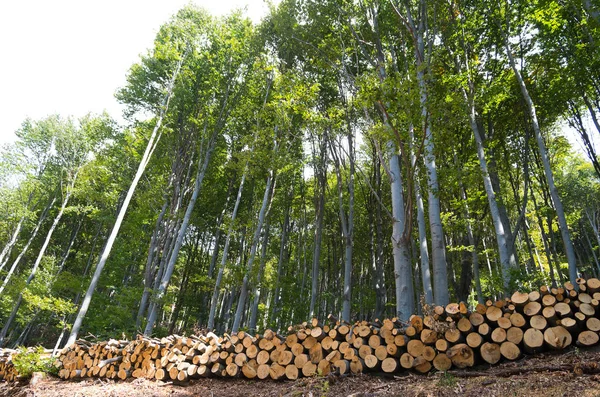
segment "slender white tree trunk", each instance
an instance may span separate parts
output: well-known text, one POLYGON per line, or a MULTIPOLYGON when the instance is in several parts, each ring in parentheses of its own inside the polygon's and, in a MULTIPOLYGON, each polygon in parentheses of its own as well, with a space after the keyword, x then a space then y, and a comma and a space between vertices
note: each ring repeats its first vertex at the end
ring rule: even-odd
MULTIPOLYGON (((26 215, 23 215, 20 219, 9 241, 5 246, 0 254, 0 272, 8 262, 11 252, 17 240, 18 236, 20 232, 25 219, 26 219, 26 215)), ((29 195, 28 200, 25 206, 25 210, 27 211, 32 200, 33 196, 33 191, 29 195)))
MULTIPOLYGON (((419 181, 416 171, 413 183, 417 209, 417 218, 419 237, 420 260, 421 264, 420 266, 424 297, 426 303, 431 305, 433 302, 433 293, 431 283, 430 265, 427 238, 427 234, 423 200, 419 181)), ((417 159, 414 150, 414 129, 412 123, 409 127, 411 155, 411 163, 414 170, 416 170, 417 164, 417 159)))
POLYGON ((252 243, 247 265, 247 270, 242 283, 242 286, 236 310, 234 321, 232 328, 232 333, 237 333, 241 324, 242 315, 246 304, 246 300, 248 292, 249 275, 253 269, 253 265, 260 236, 266 215, 269 202, 269 198, 271 195, 271 186, 273 179, 273 170, 270 170, 267 180, 264 194, 261 208, 259 212, 258 220, 252 243))
POLYGON ((171 79, 168 85, 166 94, 159 112, 157 121, 137 170, 118 215, 110 235, 108 239, 82 303, 73 326, 68 340, 67 345, 74 343, 76 339, 90 304, 92 296, 98 283, 101 274, 112 249, 133 194, 143 174, 153 152, 160 138, 159 132, 162 122, 167 111, 169 102, 172 95, 174 84, 183 62, 185 55, 178 63, 171 79))
POLYGON ((555 207, 560 227, 560 229, 569 268, 569 281, 576 286, 577 270, 576 258, 563 206, 554 181, 553 173, 551 168, 547 150, 539 125, 536 112, 536 108, 529 93, 526 85, 518 68, 511 52, 508 40, 508 36, 505 36, 504 43, 506 49, 510 64, 517 79, 522 94, 527 106, 538 145, 539 153, 543 163, 544 171, 550 192, 551 197, 555 207))
POLYGON ((408 321, 414 310, 414 292, 411 261, 410 262, 409 240, 405 234, 406 225, 403 190, 402 187, 402 178, 400 166, 400 158, 395 152, 394 144, 390 142, 388 148, 390 154, 389 167, 389 171, 391 180, 392 212, 394 217, 392 239, 394 267, 395 288, 396 296, 396 316, 403 321, 408 321))
MULTIPOLYGON (((31 282, 34 278, 41 263, 43 257, 55 230, 62 216, 71 196, 78 174, 79 168, 75 173, 67 189, 62 205, 49 230, 42 246, 34 263, 29 276, 26 281, 25 288, 30 285, 31 282)), ((4 340, 11 325, 14 320, 22 302, 23 291, 21 292, 14 306, 12 311, 3 328, 0 332, 0 346, 4 345, 4 340)))
POLYGON ((244 184, 248 170, 248 163, 247 161, 242 176, 230 222, 229 227, 224 246, 221 260, 210 304, 210 310, 207 328, 210 330, 214 330, 214 324, 220 287, 222 280, 228 257, 230 243, 234 230, 235 221, 241 200, 244 184))
POLYGON ((2 286, 0 286, 0 293, 1 295, 20 262, 28 250, 29 247, 37 235, 38 232, 50 209, 54 204, 56 200, 56 196, 54 196, 52 200, 42 213, 29 239, 13 263, 3 282, 2 286))
MULTIPOLYGON (((170 255, 169 261, 157 290, 156 298, 156 302, 160 303, 164 296, 174 270, 178 255, 183 243, 192 214, 196 202, 201 189, 203 180, 217 139, 215 130, 211 139, 209 145, 205 154, 203 163, 199 161, 197 174, 192 195, 188 204, 181 226, 180 226, 173 250, 170 255)), ((150 335, 154 326, 158 312, 159 304, 155 304, 150 312, 144 333, 146 335, 150 335)))
POLYGON ((250 311, 250 319, 248 329, 249 333, 255 333, 257 329, 257 325, 258 309, 261 293, 260 283, 262 282, 262 278, 264 273, 264 269, 266 261, 266 256, 269 238, 270 228, 269 222, 267 220, 265 227, 261 250, 260 265, 256 281, 254 288, 254 295, 251 306, 250 311))

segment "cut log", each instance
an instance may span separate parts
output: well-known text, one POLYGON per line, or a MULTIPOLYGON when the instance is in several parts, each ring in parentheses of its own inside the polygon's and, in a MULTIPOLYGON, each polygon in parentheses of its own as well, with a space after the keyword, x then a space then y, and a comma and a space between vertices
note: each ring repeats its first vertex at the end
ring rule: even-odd
POLYGON ((529 301, 529 294, 527 293, 519 292, 515 292, 511 297, 511 301, 514 305, 518 307, 522 307, 526 305, 529 301))
POLYGON ((453 365, 461 369, 473 366, 475 362, 475 356, 473 351, 468 345, 464 344, 458 344, 451 347, 447 350, 446 354, 451 360, 453 365))
POLYGON ((500 350, 500 345, 493 343, 486 342, 481 346, 480 351, 481 356, 483 360, 490 364, 495 364, 499 362, 502 356, 500 350))
POLYGON ((476 332, 472 332, 467 335, 466 340, 467 345, 472 348, 475 349, 479 348, 479 346, 483 343, 483 339, 481 335, 476 332))
POLYGON ((597 333, 596 332, 587 330, 580 333, 577 338, 577 344, 578 346, 587 347, 592 346, 598 343, 599 339, 599 337, 597 333))
POLYGON ((491 306, 487 308, 486 313, 486 317, 488 321, 493 323, 497 322, 498 319, 502 317, 503 313, 501 309, 495 306, 491 306))
POLYGON ((298 378, 298 374, 299 374, 298 368, 294 365, 290 365, 292 364, 285 366, 285 374, 286 378, 290 380, 294 380, 298 378))
POLYGON ((400 364, 403 368, 408 369, 413 368, 414 358, 411 354, 408 353, 404 353, 400 358, 400 364))
POLYGON ((561 326, 556 326, 548 328, 544 331, 544 340, 549 347, 553 349, 563 349, 567 347, 572 344, 572 339, 571 335, 567 330, 567 329, 561 326))
POLYGON ((517 327, 511 327, 506 331, 506 335, 507 341, 509 341, 517 345, 518 345, 522 342, 524 335, 524 333, 522 329, 517 327))
POLYGON ((526 330, 523 337, 523 342, 524 348, 527 353, 533 354, 538 352, 542 350, 544 343, 544 336, 543 332, 538 329, 532 328, 526 330))
MULTIPOLYGON (((396 372, 399 366, 399 362, 396 358, 389 357, 382 361, 381 366, 382 371, 386 373, 391 373, 396 372)), ((412 367, 412 362, 411 365, 412 367)))
POLYGON ((535 329, 543 331, 543 330, 547 328, 547 321, 545 317, 541 315, 535 315, 530 318, 530 326, 535 329))
POLYGON ((542 306, 539 302, 530 302, 524 306, 523 310, 523 314, 530 317, 538 314, 541 312, 542 306))
POLYGON ((449 359, 447 355, 443 353, 438 353, 433 361, 433 366, 439 371, 446 371, 450 369, 452 365, 452 361, 449 359))
POLYGON ((521 351, 519 347, 513 343, 508 341, 504 341, 500 346, 500 351, 503 357, 507 358, 509 360, 515 360, 520 357, 521 353, 521 351))
POLYGON ((506 330, 502 328, 497 328, 492 331, 491 337, 492 341, 499 344, 505 341, 506 339, 506 330))

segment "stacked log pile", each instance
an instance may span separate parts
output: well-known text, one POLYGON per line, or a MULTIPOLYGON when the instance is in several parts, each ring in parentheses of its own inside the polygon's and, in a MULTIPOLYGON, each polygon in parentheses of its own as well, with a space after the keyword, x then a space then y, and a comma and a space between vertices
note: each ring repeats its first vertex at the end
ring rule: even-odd
MULTIPOLYGON (((59 376, 64 379, 99 377, 116 379, 143 378, 180 382, 202 377, 243 377, 251 379, 294 379, 318 375, 375 372, 393 373, 405 370, 426 373, 433 369, 444 371, 454 368, 468 368, 480 363, 496 364, 502 360, 516 360, 524 354, 534 354, 548 349, 561 350, 574 344, 584 347, 598 344, 600 329, 600 279, 577 279, 577 287, 568 282, 561 288, 543 287, 530 293, 515 292, 509 299, 479 304, 470 312, 464 303, 452 303, 446 306, 425 307, 423 316, 413 315, 406 324, 396 319, 348 324, 330 316, 326 325, 314 318, 311 322, 289 327, 286 337, 269 329, 259 336, 242 332, 232 335, 218 336, 210 332, 201 336, 172 336, 160 339, 141 337, 133 341, 114 340, 93 344, 82 340, 62 350, 55 363, 60 369, 59 376)), ((0 377, 5 377, 0 363, 0 377)))
POLYGON ((13 381, 17 379, 19 375, 17 371, 12 362, 12 356, 18 351, 11 349, 0 349, 0 378, 9 381, 13 381))

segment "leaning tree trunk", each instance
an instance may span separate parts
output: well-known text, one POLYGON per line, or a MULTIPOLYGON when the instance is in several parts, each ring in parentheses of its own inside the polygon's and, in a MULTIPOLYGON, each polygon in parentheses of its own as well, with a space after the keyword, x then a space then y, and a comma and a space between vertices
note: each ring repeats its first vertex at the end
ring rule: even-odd
POLYGON ((528 90, 511 52, 508 40, 508 34, 504 38, 504 44, 506 49, 510 64, 517 79, 522 94, 527 106, 538 145, 539 153, 543 163, 544 171, 559 222, 561 234, 569 267, 569 278, 570 282, 576 285, 577 271, 577 266, 575 254, 569 231, 563 206, 555 184, 546 146, 543 139, 537 117, 536 109, 528 90))
POLYGON ((136 319, 136 330, 139 330, 142 324, 144 313, 146 309, 151 291, 151 287, 153 270, 155 260, 158 249, 158 235, 168 204, 168 199, 165 200, 156 222, 154 231, 151 238, 149 248, 144 275, 144 288, 140 302, 136 319))
POLYGON ((76 339, 90 304, 92 296, 98 283, 99 279, 113 246, 132 197, 137 185, 143 174, 153 152, 160 138, 159 131, 168 108, 169 101, 172 95, 174 84, 183 62, 185 54, 177 65, 171 79, 168 84, 167 92, 160 107, 157 121, 149 140, 133 180, 129 188, 114 225, 101 256, 74 323, 68 340, 67 345, 74 343, 76 339))
MULTIPOLYGON (((14 247, 23 224, 26 218, 26 213, 20 219, 10 239, 3 249, 0 255, 0 272, 8 262, 13 246, 14 247)), ((33 196, 33 191, 29 195, 27 202, 25 206, 25 210, 27 211, 32 200, 33 196)))
POLYGON ((273 180, 273 170, 271 169, 267 178, 266 186, 260 211, 259 210, 258 220, 252 243, 247 265, 246 273, 243 279, 242 286, 236 310, 234 321, 232 328, 232 332, 235 333, 239 330, 248 292, 249 277, 253 269, 253 263, 255 259, 257 247, 264 222, 266 217, 271 195, 271 187, 273 180))
MULTIPOLYGON (((28 287, 35 276, 54 232, 62 216, 71 196, 78 175, 79 169, 78 169, 73 176, 70 184, 67 189, 62 205, 49 230, 42 246, 34 263, 31 271, 24 288, 28 287)), ((22 302, 23 292, 21 292, 18 297, 12 311, 3 328, 0 332, 0 346, 3 346, 6 335, 14 320, 22 302)))
POLYGON ((28 250, 29 247, 37 235, 38 232, 50 209, 54 204, 56 200, 56 196, 54 196, 51 201, 41 214, 36 225, 29 239, 13 263, 3 282, 2 286, 0 286, 0 294, 2 294, 12 275, 16 269, 22 259, 28 250))
POLYGON ((214 329, 214 324, 220 287, 228 257, 231 238, 233 234, 235 221, 241 200, 244 184, 248 170, 248 163, 247 161, 243 173, 231 217, 229 227, 224 246, 221 260, 214 287, 213 294, 211 299, 209 317, 207 327, 209 331, 214 329))
POLYGON ((203 162, 198 161, 198 169, 194 186, 193 192, 185 212, 181 226, 180 226, 173 250, 170 255, 169 261, 157 289, 156 298, 157 304, 154 304, 148 318, 144 333, 144 335, 150 335, 157 317, 159 304, 164 296, 174 270, 178 255, 183 243, 196 201, 202 186, 203 179, 206 173, 217 138, 216 135, 217 130, 216 128, 210 139, 209 145, 205 154, 203 162))

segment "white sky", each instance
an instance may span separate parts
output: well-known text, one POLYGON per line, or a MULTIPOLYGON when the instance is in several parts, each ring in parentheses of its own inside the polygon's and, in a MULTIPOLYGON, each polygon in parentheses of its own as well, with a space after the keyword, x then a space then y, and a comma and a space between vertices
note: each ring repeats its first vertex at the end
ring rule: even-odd
POLYGON ((246 14, 257 22, 269 10, 264 0, 100 0, 1 0, 0 5, 0 144, 14 139, 14 133, 26 117, 37 119, 56 113, 65 116, 81 117, 89 112, 99 113, 106 109, 113 118, 120 119, 122 110, 114 98, 115 90, 124 85, 127 71, 152 44, 158 28, 187 3, 194 3, 217 15, 227 14, 232 9, 246 7, 246 14))

